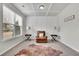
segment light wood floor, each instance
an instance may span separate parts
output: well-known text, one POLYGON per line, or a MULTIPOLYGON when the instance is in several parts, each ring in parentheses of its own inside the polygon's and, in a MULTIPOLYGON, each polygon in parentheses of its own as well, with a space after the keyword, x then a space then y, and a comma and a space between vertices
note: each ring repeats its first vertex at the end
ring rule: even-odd
POLYGON ((2 55, 5 56, 13 56, 20 50, 27 47, 29 44, 38 44, 46 46, 49 46, 55 49, 57 49, 63 51, 63 54, 60 56, 79 56, 79 53, 65 45, 60 42, 56 41, 51 41, 50 39, 48 43, 36 43, 36 41, 34 40, 30 40, 32 41, 25 41, 19 44, 15 47, 10 50, 4 54, 2 55))

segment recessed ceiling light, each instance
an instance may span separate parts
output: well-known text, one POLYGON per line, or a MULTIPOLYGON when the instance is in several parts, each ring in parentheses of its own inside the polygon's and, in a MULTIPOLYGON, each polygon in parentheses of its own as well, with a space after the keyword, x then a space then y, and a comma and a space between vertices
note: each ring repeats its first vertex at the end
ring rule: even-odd
POLYGON ((44 5, 40 5, 39 8, 39 9, 43 10, 44 9, 44 5))

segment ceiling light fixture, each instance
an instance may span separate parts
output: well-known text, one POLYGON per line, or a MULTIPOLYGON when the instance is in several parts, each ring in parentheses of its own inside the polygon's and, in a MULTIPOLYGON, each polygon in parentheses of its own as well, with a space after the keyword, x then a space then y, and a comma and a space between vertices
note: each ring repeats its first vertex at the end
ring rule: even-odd
POLYGON ((43 10, 44 9, 44 5, 40 5, 39 8, 39 9, 43 10))

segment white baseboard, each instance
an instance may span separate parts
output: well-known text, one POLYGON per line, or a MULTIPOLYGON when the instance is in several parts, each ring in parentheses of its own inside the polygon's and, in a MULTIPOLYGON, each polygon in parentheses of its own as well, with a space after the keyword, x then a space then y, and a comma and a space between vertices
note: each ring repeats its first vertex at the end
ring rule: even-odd
POLYGON ((4 54, 5 53, 17 45, 25 40, 24 38, 23 40, 21 40, 15 44, 10 47, 4 51, 0 53, 0 55, 4 54))
POLYGON ((79 52, 79 50, 66 43, 60 40, 57 40, 60 42, 64 44, 74 50, 78 52, 79 52))

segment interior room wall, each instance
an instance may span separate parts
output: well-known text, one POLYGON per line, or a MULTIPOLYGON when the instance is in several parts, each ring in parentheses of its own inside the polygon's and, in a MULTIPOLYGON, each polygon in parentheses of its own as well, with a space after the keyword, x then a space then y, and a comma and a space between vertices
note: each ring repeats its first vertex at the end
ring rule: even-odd
POLYGON ((54 28, 58 26, 57 23, 57 19, 58 21, 57 17, 53 16, 30 16, 26 19, 27 27, 29 27, 31 28, 27 30, 27 33, 32 34, 32 39, 35 39, 37 35, 37 31, 45 31, 47 36, 48 36, 48 39, 51 39, 51 36, 49 35, 54 34, 58 34, 57 30, 54 28))
POLYGON ((77 4, 70 4, 58 15, 59 19, 59 23, 61 24, 59 24, 61 28, 60 34, 61 38, 61 40, 59 40, 73 49, 79 52, 79 45, 78 47, 79 43, 79 4, 75 3, 77 4), (70 16, 73 16, 71 15, 75 15, 75 19, 65 22, 64 23, 64 19, 70 16))
MULTIPOLYGON (((2 34, 3 36, 2 32, 2 28, 3 16, 3 9, 2 5, 4 5, 0 3, 0 55, 4 53, 15 46, 21 42, 25 40, 24 37, 24 36, 21 36, 13 38, 12 39, 7 41, 3 41, 2 34)), ((26 30, 26 25, 25 21, 26 23, 26 18, 16 7, 11 4, 7 4, 6 2, 5 6, 6 6, 12 10, 16 13, 20 15, 21 17, 22 15, 23 21, 23 28, 22 26, 23 30, 23 35, 25 34, 26 30)))

